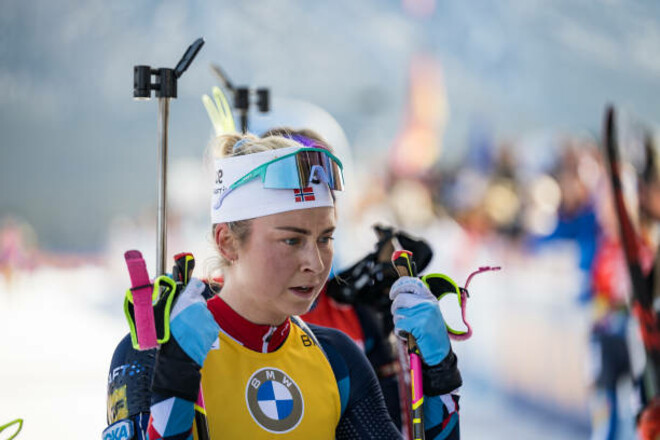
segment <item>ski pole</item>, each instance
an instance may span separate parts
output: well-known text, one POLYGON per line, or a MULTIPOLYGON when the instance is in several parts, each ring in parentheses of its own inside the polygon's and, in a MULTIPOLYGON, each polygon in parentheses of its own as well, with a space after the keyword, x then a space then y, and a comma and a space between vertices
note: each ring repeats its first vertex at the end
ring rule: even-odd
MULTIPOLYGON (((204 44, 204 40, 200 38, 190 45, 174 69, 168 68, 153 69, 149 66, 144 65, 134 66, 134 98, 147 99, 151 98, 151 90, 155 90, 159 99, 158 112, 158 134, 159 138, 158 159, 158 204, 157 217, 156 276, 165 275, 166 246, 167 177, 168 124, 170 99, 177 97, 177 80, 188 68, 204 44), (150 78, 154 74, 156 82, 152 84, 150 78)), ((206 440, 210 438, 205 415, 201 413, 204 420, 203 425, 197 424, 197 432, 199 440, 206 440)), ((201 386, 198 398, 198 404, 203 411, 203 396, 201 386)))
MULTIPOLYGON (((167 165, 169 100, 177 97, 177 80, 188 67, 203 45, 205 41, 200 37, 188 48, 175 68, 165 68, 153 69, 147 65, 134 66, 134 84, 133 95, 135 99, 148 100, 151 96, 151 91, 155 90, 159 100, 158 113, 158 182, 156 266, 156 276, 164 275, 166 253, 167 165), (151 82, 152 74, 155 78, 155 83, 151 82)), ((131 278, 132 301, 136 320, 136 333, 140 349, 148 349, 157 347, 157 341, 153 309, 154 298, 150 289, 151 285, 145 263, 139 251, 128 251, 125 256, 131 278)))
MULTIPOLYGON (((422 378, 422 366, 417 343, 412 335, 408 333, 408 349, 410 360, 411 389, 412 401, 411 409, 412 415, 413 440, 425 440, 423 404, 424 402, 422 378)), ((395 250, 392 256, 392 263, 399 276, 407 276, 416 277, 416 272, 415 264, 412 258, 412 252, 404 250, 395 250)))

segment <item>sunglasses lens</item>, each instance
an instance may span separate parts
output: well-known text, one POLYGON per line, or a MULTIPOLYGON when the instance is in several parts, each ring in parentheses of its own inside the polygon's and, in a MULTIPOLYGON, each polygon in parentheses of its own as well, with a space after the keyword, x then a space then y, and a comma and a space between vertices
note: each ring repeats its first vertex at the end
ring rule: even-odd
POLYGON ((329 185, 330 189, 339 191, 343 190, 343 176, 342 171, 338 163, 327 154, 323 152, 315 151, 303 151, 296 155, 298 169, 301 182, 308 184, 315 180, 324 181, 329 185))
POLYGON ((274 189, 292 189, 305 187, 309 185, 313 182, 326 182, 331 189, 340 191, 343 190, 343 175, 340 165, 331 157, 327 153, 318 151, 300 151, 299 153, 274 161, 267 166, 263 180, 264 187, 274 189))
POLYGON ((296 158, 295 156, 288 156, 268 164, 263 180, 263 185, 265 188, 276 189, 291 189, 300 188, 300 178, 297 167, 296 158))

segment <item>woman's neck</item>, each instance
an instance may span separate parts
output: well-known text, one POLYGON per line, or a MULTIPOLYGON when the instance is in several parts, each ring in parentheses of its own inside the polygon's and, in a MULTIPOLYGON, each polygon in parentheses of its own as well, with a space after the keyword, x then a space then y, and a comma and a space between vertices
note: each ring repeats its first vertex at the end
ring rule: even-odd
POLYGON ((279 325, 257 324, 248 320, 237 311, 220 296, 216 296, 208 301, 207 305, 214 317, 223 332, 242 345, 254 351, 265 353, 274 351, 282 345, 288 335, 290 328, 290 320, 286 319, 279 325))
POLYGON ((288 316, 275 315, 272 310, 263 310, 263 305, 251 301, 250 296, 243 294, 244 290, 230 282, 226 282, 218 295, 236 312, 245 319, 255 324, 260 325, 278 326, 288 320, 288 316))

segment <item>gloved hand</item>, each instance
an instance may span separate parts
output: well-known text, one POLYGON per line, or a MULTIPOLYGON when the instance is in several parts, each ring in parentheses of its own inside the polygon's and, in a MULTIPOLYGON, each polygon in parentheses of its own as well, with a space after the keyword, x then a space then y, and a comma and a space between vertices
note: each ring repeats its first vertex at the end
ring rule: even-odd
POLYGON ((200 370, 208 353, 217 340, 220 329, 211 313, 207 308, 206 303, 202 295, 205 289, 203 282, 193 277, 184 290, 178 297, 170 315, 170 325, 171 337, 169 341, 161 346, 157 355, 152 386, 152 391, 165 396, 173 395, 194 402, 197 398, 201 376, 200 370))
POLYGON ((412 334, 416 340, 423 360, 429 367, 440 364, 451 351, 451 347, 445 324, 437 300, 420 279, 411 277, 401 277, 391 287, 389 296, 393 302, 391 308, 396 334, 402 337, 412 334))
POLYGON ((205 289, 204 283, 198 279, 192 278, 186 287, 177 299, 170 316, 170 332, 185 353, 201 367, 214 342, 218 339, 219 327, 207 306, 202 294, 205 289))

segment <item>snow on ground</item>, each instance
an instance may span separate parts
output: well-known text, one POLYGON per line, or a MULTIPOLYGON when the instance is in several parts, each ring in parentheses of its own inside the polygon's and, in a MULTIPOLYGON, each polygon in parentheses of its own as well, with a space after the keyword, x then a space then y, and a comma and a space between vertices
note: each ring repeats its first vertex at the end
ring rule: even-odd
POLYGON ((0 424, 16 418, 24 418, 23 430, 18 438, 33 439, 48 438, 87 439, 98 438, 106 423, 105 399, 108 368, 113 350, 127 328, 122 315, 122 293, 118 292, 116 301, 108 299, 108 280, 104 270, 95 266, 68 270, 42 268, 30 273, 17 273, 10 286, 0 277, 0 351, 2 358, 0 373, 0 424))

